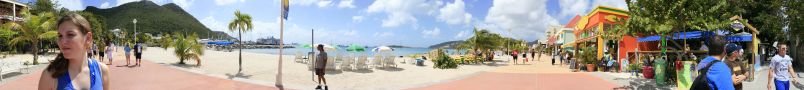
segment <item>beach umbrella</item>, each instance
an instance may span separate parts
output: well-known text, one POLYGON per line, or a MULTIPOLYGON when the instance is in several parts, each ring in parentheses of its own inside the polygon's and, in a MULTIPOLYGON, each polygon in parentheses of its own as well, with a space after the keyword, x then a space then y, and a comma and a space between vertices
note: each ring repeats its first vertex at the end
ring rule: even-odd
POLYGON ((299 47, 303 48, 313 48, 312 44, 304 44, 299 47))
POLYGON ((324 50, 327 51, 334 51, 338 49, 337 47, 331 45, 325 44, 305 44, 300 47, 305 48, 313 48, 313 50, 316 46, 320 45, 324 45, 324 50))
POLYGON ((357 45, 353 44, 350 44, 352 45, 348 45, 350 46, 346 48, 347 51, 354 52, 361 52, 365 51, 365 48, 362 46, 357 45))
POLYGON ((377 52, 387 52, 394 51, 394 49, 390 47, 386 46, 380 46, 378 47, 377 47, 373 49, 372 50, 372 51, 377 52))

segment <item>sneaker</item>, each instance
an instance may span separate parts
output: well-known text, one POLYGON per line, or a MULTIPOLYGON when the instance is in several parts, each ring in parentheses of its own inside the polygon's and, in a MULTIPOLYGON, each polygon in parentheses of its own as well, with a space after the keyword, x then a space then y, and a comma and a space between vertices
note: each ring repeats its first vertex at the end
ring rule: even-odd
POLYGON ((324 86, 324 90, 328 90, 328 86, 324 86))
POLYGON ((317 90, 321 90, 321 86, 319 85, 314 89, 317 90))

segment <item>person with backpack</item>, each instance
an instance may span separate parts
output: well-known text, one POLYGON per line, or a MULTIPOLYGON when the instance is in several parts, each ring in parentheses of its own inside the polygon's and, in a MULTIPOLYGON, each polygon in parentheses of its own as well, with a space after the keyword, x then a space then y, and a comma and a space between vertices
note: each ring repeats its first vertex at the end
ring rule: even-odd
POLYGON ((689 90, 734 90, 734 83, 733 83, 731 70, 726 63, 723 62, 726 52, 725 54, 726 47, 725 49, 726 42, 724 36, 715 36, 708 39, 706 45, 710 48, 708 52, 709 56, 701 60, 696 68, 697 71, 701 74, 693 80, 693 84, 689 90))

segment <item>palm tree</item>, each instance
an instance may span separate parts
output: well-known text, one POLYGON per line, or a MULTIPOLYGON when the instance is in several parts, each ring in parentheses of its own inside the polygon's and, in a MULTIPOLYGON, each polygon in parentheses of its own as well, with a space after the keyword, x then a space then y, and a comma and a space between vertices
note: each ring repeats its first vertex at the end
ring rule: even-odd
MULTIPOLYGON (((473 52, 473 56, 479 54, 486 55, 500 45, 500 42, 501 38, 499 35, 488 32, 488 30, 475 28, 473 31, 474 35, 465 41, 463 44, 459 45, 459 48, 465 48, 472 49, 469 51, 473 52)), ((480 59, 480 56, 476 57, 474 58, 476 59, 480 59)))
POLYGON ((10 22, 3 25, 4 29, 12 30, 16 30, 17 34, 7 43, 13 45, 17 45, 23 43, 28 43, 31 45, 32 49, 31 49, 34 57, 33 60, 33 64, 38 64, 38 55, 41 42, 43 42, 47 40, 51 40, 55 39, 58 35, 57 31, 53 30, 55 25, 55 18, 53 13, 48 12, 42 13, 38 15, 32 15, 26 11, 23 11, 22 13, 26 20, 23 20, 26 22, 10 22))
POLYGON ((180 34, 175 34, 175 36, 176 40, 174 42, 172 46, 174 47, 174 55, 178 57, 180 59, 179 64, 185 64, 184 60, 190 59, 194 59, 197 60, 197 65, 201 65, 200 62, 200 56, 204 54, 204 48, 202 44, 198 42, 197 41, 197 35, 193 34, 189 36, 185 36, 180 34))
POLYGON ((239 52, 239 58, 238 56, 239 63, 239 67, 238 72, 241 71, 242 71, 242 45, 243 47, 242 40, 242 32, 251 31, 249 30, 253 29, 252 19, 250 15, 242 13, 238 10, 234 13, 235 17, 234 20, 233 20, 229 23, 228 27, 230 31, 237 31, 239 39, 238 37, 239 48, 238 46, 239 52))
POLYGON ((159 42, 160 47, 166 50, 167 50, 167 48, 171 47, 171 45, 173 42, 173 36, 172 38, 170 34, 163 34, 160 39, 159 42))

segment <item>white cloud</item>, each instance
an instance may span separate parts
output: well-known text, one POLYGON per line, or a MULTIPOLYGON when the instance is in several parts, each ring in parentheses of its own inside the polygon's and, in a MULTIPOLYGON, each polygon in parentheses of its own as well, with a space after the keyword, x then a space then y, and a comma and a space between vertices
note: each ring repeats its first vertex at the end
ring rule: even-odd
MULTIPOLYGON (((289 4, 294 5, 307 6, 311 5, 316 4, 320 1, 323 1, 321 0, 289 0, 289 4)), ((282 1, 280 0, 274 0, 275 3, 279 3, 282 1)))
MULTIPOLYGON (((613 7, 615 8, 627 10, 627 3, 625 1, 621 0, 597 0, 593 2, 593 6, 603 6, 613 7)), ((595 7, 591 7, 593 8, 595 7)))
POLYGON ((391 32, 377 32, 373 34, 375 35, 373 36, 378 37, 387 37, 395 35, 391 32))
POLYGON ((105 2, 103 3, 98 7, 101 8, 110 8, 111 7, 109 2, 105 2))
POLYGON ((578 15, 582 15, 582 16, 586 14, 593 9, 598 6, 605 6, 617 8, 622 9, 627 9, 627 4, 625 1, 619 0, 594 0, 590 2, 589 0, 560 0, 559 3, 561 10, 561 14, 560 12, 561 17, 578 15))
POLYGON ((55 0, 53 1, 57 3, 58 5, 59 3, 59 8, 66 8, 70 10, 82 10, 86 8, 82 5, 82 1, 80 0, 55 0))
POLYGON ((358 34, 359 33, 355 30, 348 30, 350 31, 345 31, 344 34, 346 36, 354 36, 358 34))
POLYGON ((173 4, 174 3, 179 6, 185 9, 189 8, 194 2, 196 0, 173 0, 173 4))
POLYGON ((364 17, 365 16, 354 16, 352 17, 353 23, 359 23, 363 21, 364 17))
POLYGON ((488 14, 485 18, 485 23, 478 26, 484 28, 496 33, 508 34, 504 36, 511 36, 518 39, 522 39, 531 40, 543 37, 543 33, 549 25, 558 25, 558 20, 547 14, 546 4, 546 0, 495 0, 492 7, 489 10, 488 14))
POLYGON ((324 8, 332 5, 332 1, 330 0, 322 0, 318 2, 317 5, 319 8, 324 8))
POLYGON ((357 7, 353 4, 353 0, 341 0, 341 2, 339 2, 338 7, 339 8, 355 8, 357 7))
POLYGON ((221 31, 228 32, 227 23, 225 22, 216 20, 213 16, 208 16, 204 18, 199 21, 203 24, 208 28, 213 31, 221 31))
POLYGON ((463 40, 463 39, 468 37, 470 34, 470 32, 466 30, 463 30, 459 32, 452 38, 454 39, 463 40))
POLYGON ((441 1, 437 0, 380 0, 372 3, 366 10, 369 13, 384 13, 388 16, 382 20, 382 27, 397 27, 404 24, 416 23, 418 19, 413 16, 415 15, 424 14, 431 15, 435 12, 442 3, 441 1))
POLYGON ((116 3, 118 3, 114 6, 119 6, 123 4, 131 2, 139 1, 141 0, 117 0, 116 3))
POLYGON ((450 4, 445 5, 444 7, 439 10, 440 11, 440 15, 438 17, 439 20, 446 22, 446 23, 456 25, 454 24, 459 24, 464 23, 462 24, 467 24, 471 21, 472 15, 468 13, 466 13, 465 8, 465 2, 464 4, 463 0, 455 0, 455 2, 450 4))
POLYGON ((219 6, 232 4, 237 3, 241 3, 246 1, 244 0, 215 0, 215 4, 219 6))
POLYGON ((561 10, 560 16, 562 17, 569 16, 581 15, 581 16, 585 15, 590 7, 591 7, 588 0, 559 0, 559 3, 561 10))
POLYGON ((424 34, 423 37, 438 37, 440 33, 440 29, 439 28, 435 28, 432 30, 423 30, 422 33, 424 34))

